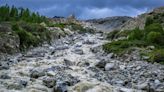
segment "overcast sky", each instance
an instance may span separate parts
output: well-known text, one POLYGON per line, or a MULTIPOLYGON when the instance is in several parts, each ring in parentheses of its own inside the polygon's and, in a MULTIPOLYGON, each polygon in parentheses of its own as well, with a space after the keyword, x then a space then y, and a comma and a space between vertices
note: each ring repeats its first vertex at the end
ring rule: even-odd
POLYGON ((164 6, 164 0, 0 0, 0 4, 1 6, 6 4, 10 5, 14 5, 18 7, 23 7, 28 8, 33 11, 36 11, 43 15, 50 17, 57 16, 63 16, 65 17, 70 15, 71 14, 75 14, 77 18, 81 19, 85 19, 100 18, 112 16, 137 16, 137 15, 148 11, 154 8, 155 7, 164 6))

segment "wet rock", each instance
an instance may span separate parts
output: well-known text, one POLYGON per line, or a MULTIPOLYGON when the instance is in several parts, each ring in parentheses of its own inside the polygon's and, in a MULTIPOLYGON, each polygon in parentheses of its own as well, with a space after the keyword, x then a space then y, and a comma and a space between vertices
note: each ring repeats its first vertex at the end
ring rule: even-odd
POLYGON ((115 67, 115 63, 108 63, 105 65, 105 69, 106 71, 113 70, 115 67))
POLYGON ((27 86, 28 82, 24 80, 20 80, 19 83, 19 84, 24 86, 25 88, 27 86))
POLYGON ((136 69, 137 71, 141 69, 142 67, 141 66, 137 66, 136 69))
POLYGON ((104 70, 106 63, 105 61, 99 61, 95 66, 104 70))
POLYGON ((93 40, 88 39, 84 41, 83 44, 89 44, 90 45, 95 44, 97 43, 93 40))
POLYGON ((58 78, 56 80, 60 81, 64 81, 62 82, 65 83, 69 86, 72 86, 80 81, 80 80, 75 77, 74 77, 70 74, 58 73, 60 74, 54 77, 58 78))
POLYGON ((43 84, 49 88, 51 88, 55 86, 56 84, 56 82, 54 78, 44 78, 43 80, 43 84))
POLYGON ((90 52, 97 53, 102 51, 101 46, 96 46, 89 49, 92 51, 90 52))
POLYGON ((69 70, 72 69, 67 66, 61 65, 56 65, 58 66, 53 66, 49 68, 42 70, 45 72, 50 72, 48 71, 57 72, 65 70, 69 70))
POLYGON ((0 70, 8 70, 9 69, 9 65, 5 64, 1 66, 0 65, 0 70))
POLYGON ((64 61, 65 65, 68 66, 72 66, 73 64, 73 62, 65 58, 64 61))
POLYGON ((51 77, 55 76, 55 73, 53 71, 47 71, 47 76, 53 76, 51 77))
POLYGON ((82 49, 75 49, 73 52, 80 55, 83 55, 84 53, 82 49))
POLYGON ((36 78, 40 77, 45 76, 45 72, 41 70, 32 70, 30 76, 32 78, 36 78))
POLYGON ((82 43, 78 42, 80 43, 76 43, 75 46, 76 47, 82 47, 82 43))
POLYGON ((148 82, 145 82, 136 86, 137 89, 145 90, 149 90, 150 87, 148 82))
POLYGON ((67 92, 68 88, 67 90, 67 84, 65 83, 59 83, 53 88, 53 92, 67 92))
POLYGON ((54 49, 57 50, 62 50, 69 49, 69 46, 67 45, 63 45, 65 46, 58 46, 54 49))
POLYGON ((86 67, 90 66, 90 63, 86 61, 82 61, 84 62, 79 62, 75 65, 82 67, 86 67))
POLYGON ((11 77, 10 76, 6 74, 2 74, 1 76, 0 74, 0 79, 11 79, 11 77))
POLYGON ((117 84, 115 85, 122 86, 126 83, 124 81, 120 80, 114 82, 117 84))

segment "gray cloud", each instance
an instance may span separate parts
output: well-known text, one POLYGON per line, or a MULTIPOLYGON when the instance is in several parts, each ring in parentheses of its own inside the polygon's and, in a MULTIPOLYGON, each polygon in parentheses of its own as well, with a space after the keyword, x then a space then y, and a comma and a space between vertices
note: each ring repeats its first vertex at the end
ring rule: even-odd
POLYGON ((37 11, 43 15, 45 15, 49 17, 58 16, 67 16, 73 13, 79 18, 81 19, 98 18, 112 16, 135 16, 146 11, 151 9, 155 7, 164 6, 164 0, 0 0, 0 5, 6 5, 4 4, 14 5, 18 7, 22 7, 29 8, 33 11, 37 11))

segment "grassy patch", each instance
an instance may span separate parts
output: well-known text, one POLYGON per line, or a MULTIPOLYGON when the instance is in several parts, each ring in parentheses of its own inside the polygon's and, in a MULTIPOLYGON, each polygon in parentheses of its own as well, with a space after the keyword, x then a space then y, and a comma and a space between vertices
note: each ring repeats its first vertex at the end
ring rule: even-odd
POLYGON ((150 60, 148 61, 154 62, 161 63, 159 64, 164 64, 164 49, 158 49, 156 50, 155 50, 150 53, 149 52, 150 60))
POLYGON ((129 49, 132 47, 146 47, 147 45, 148 44, 143 41, 137 40, 132 41, 126 40, 120 40, 118 41, 114 41, 110 43, 105 44, 103 45, 103 49, 106 53, 110 53, 113 52, 117 54, 121 54, 120 55, 124 53, 129 49))
POLYGON ((131 30, 125 30, 123 31, 115 30, 107 34, 107 39, 110 40, 116 39, 122 37, 123 37, 127 38, 128 36, 131 32, 131 30))

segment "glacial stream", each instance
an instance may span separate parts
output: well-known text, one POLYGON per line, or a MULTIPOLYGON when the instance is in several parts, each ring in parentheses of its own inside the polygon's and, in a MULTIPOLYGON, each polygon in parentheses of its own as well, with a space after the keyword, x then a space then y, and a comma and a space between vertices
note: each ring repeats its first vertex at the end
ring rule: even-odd
POLYGON ((52 45, 45 44, 42 46, 31 50, 24 54, 19 54, 10 58, 7 63, 11 63, 9 67, 0 70, 0 92, 135 92, 147 92, 145 91, 141 91, 141 89, 147 86, 144 81, 146 81, 147 77, 141 78, 140 77, 138 72, 142 72, 142 68, 146 67, 141 65, 143 64, 149 66, 149 68, 157 72, 158 75, 159 73, 159 77, 154 77, 157 79, 152 82, 160 82, 160 85, 163 85, 162 78, 164 67, 160 65, 156 65, 154 66, 145 62, 141 62, 139 61, 135 63, 130 63, 131 67, 126 63, 122 63, 117 60, 112 60, 110 55, 103 56, 103 51, 97 51, 92 49, 97 48, 108 41, 104 40, 102 34, 98 33, 96 34, 78 34, 74 36, 65 37, 55 41, 52 45), (103 60, 105 60, 109 61, 109 65, 105 67, 106 70, 96 67, 97 64, 103 60), (141 86, 133 86, 132 81, 136 81, 135 85, 139 84, 141 86), (134 70, 136 74, 131 74, 130 70, 134 70), (126 68, 128 70, 125 70, 125 66, 126 68), (111 72, 107 72, 111 70, 111 72))

